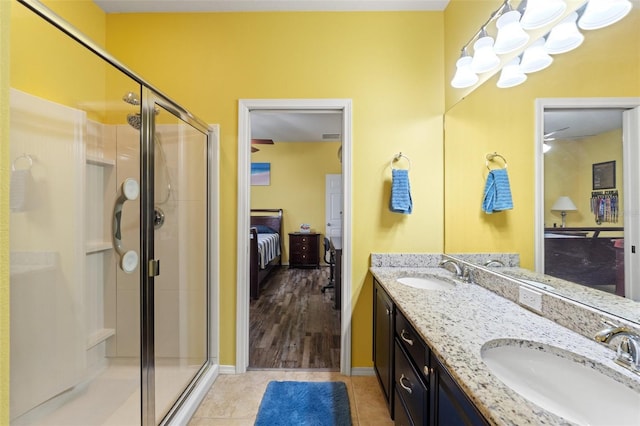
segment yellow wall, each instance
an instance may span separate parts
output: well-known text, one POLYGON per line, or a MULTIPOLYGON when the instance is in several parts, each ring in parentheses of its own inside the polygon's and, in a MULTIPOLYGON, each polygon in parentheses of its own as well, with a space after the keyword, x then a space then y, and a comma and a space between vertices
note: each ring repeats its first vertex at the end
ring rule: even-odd
MULTIPOLYGON (((569 196, 576 206, 577 211, 567 211, 566 222, 566 227, 593 227, 598 226, 595 221, 595 215, 590 210, 590 202, 592 191, 592 164, 612 161, 616 161, 616 185, 615 189, 619 191, 619 211, 617 223, 603 222, 602 225, 607 227, 624 226, 623 203, 623 174, 622 131, 619 129, 579 140, 559 140, 546 142, 553 148, 545 155, 545 171, 544 178, 545 183, 544 198, 545 206, 551 207, 558 197, 564 195, 569 196)), ((544 219, 545 227, 561 226, 562 220, 560 212, 554 211, 547 207, 544 212, 544 219)))
POLYGON ((442 248, 442 120, 444 100, 443 75, 443 12, 374 13, 231 13, 189 14, 112 14, 107 17, 107 46, 112 53, 179 102, 209 122, 221 124, 221 293, 221 364, 235 364, 235 346, 237 187, 237 99, 260 98, 348 98, 353 100, 353 275, 353 347, 352 366, 359 367, 371 366, 372 280, 368 270, 370 252, 440 252, 442 248), (412 159, 411 175, 415 212, 408 216, 389 213, 387 205, 390 191, 390 160, 400 150, 412 159))
MULTIPOLYGON (((11 52, 10 70, 12 87, 49 100, 73 107, 87 110, 90 118, 97 119, 103 118, 105 105, 95 102, 105 99, 106 75, 108 67, 93 54, 76 43, 23 6, 12 1, 11 52), (93 101, 95 105, 87 106, 87 101, 93 101)), ((77 22, 83 30, 87 30, 96 43, 103 45, 105 40, 106 16, 92 1, 75 1, 52 0, 47 5, 64 18, 77 22)))
POLYGON ((251 186, 251 208, 283 208, 283 263, 287 264, 289 256, 288 240, 287 236, 289 232, 297 232, 301 223, 309 223, 314 231, 324 235, 325 229, 325 174, 341 174, 341 164, 337 156, 337 152, 340 146, 340 142, 277 142, 273 145, 263 145, 259 147, 261 151, 251 154, 251 162, 266 162, 271 164, 271 181, 269 186, 251 186))

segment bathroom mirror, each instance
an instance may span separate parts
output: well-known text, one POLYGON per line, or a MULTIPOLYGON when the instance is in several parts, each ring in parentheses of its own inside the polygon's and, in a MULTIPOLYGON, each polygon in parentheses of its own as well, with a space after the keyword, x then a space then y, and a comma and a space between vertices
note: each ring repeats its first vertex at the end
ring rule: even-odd
MULTIPOLYGON (((560 194, 548 194, 555 200, 544 203, 543 188, 538 188, 537 179, 543 172, 543 135, 559 129, 551 128, 558 123, 536 122, 545 108, 537 100, 557 98, 630 98, 640 96, 640 58, 636 53, 640 48, 640 5, 634 1, 634 9, 626 18, 612 26, 592 31, 583 31, 586 38, 580 47, 570 52, 554 56, 551 67, 530 75, 522 85, 507 89, 496 88, 497 74, 448 110, 445 115, 445 251, 449 254, 480 253, 518 253, 523 273, 542 281, 546 278, 535 271, 544 271, 543 255, 535 253, 543 241, 544 228, 561 227, 562 211, 571 226, 576 211, 567 210, 550 211, 560 194), (481 210, 484 188, 489 169, 505 167, 508 173, 514 206, 512 210, 488 214, 481 210), (504 158, 490 156, 491 161, 487 161, 487 154, 496 154, 504 158)), ((565 279, 563 284, 547 290, 640 324, 640 303, 606 292, 571 283, 565 279)), ((589 165, 589 175, 598 177, 598 183, 590 179, 588 193, 599 191, 612 191, 611 176, 620 178, 622 163, 612 157, 589 165), (617 170, 610 164, 616 160, 617 170)), ((617 227, 615 223, 605 222, 598 224, 593 220, 588 228, 617 227)), ((588 210, 579 226, 585 228, 591 214, 588 210)), ((579 209, 588 208, 589 202, 581 198, 579 209)), ((567 157, 555 162, 561 164, 569 164, 567 157)), ((575 179, 565 175, 564 181, 575 179)))

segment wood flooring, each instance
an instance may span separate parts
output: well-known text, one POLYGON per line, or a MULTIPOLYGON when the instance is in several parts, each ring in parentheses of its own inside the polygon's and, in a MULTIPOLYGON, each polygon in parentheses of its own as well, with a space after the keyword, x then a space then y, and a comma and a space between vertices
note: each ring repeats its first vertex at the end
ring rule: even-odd
POLYGON ((323 294, 320 289, 329 282, 329 267, 322 267, 315 269, 293 269, 283 266, 273 271, 262 289, 258 300, 252 300, 250 304, 250 325, 249 336, 250 342, 249 369, 258 369, 288 368, 340 370, 340 311, 333 309, 333 289, 328 290, 323 294))

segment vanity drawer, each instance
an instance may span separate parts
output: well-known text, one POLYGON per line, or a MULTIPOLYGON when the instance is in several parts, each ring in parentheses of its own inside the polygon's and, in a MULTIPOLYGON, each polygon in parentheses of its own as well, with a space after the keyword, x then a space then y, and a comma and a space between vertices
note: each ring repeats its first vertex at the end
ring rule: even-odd
POLYGON ((396 391, 402 401, 411 420, 413 425, 421 425, 426 424, 428 417, 428 406, 427 387, 422 380, 409 360, 398 339, 396 339, 395 348, 395 371, 394 378, 396 391))
POLYGON ((395 330, 398 340, 409 355, 415 366, 419 371, 426 383, 428 383, 429 371, 429 349, 413 327, 399 309, 396 309, 395 314, 395 330))
POLYGON ((414 426, 410 419, 406 408, 403 401, 401 399, 397 388, 394 393, 394 426, 414 426))

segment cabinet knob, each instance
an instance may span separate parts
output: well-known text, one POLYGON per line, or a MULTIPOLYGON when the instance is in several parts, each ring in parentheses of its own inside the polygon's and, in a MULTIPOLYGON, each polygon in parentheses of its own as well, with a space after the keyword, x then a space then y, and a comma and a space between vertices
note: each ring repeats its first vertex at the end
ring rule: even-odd
POLYGON ((390 309, 388 308, 386 308, 386 314, 388 317, 391 313, 390 309))

